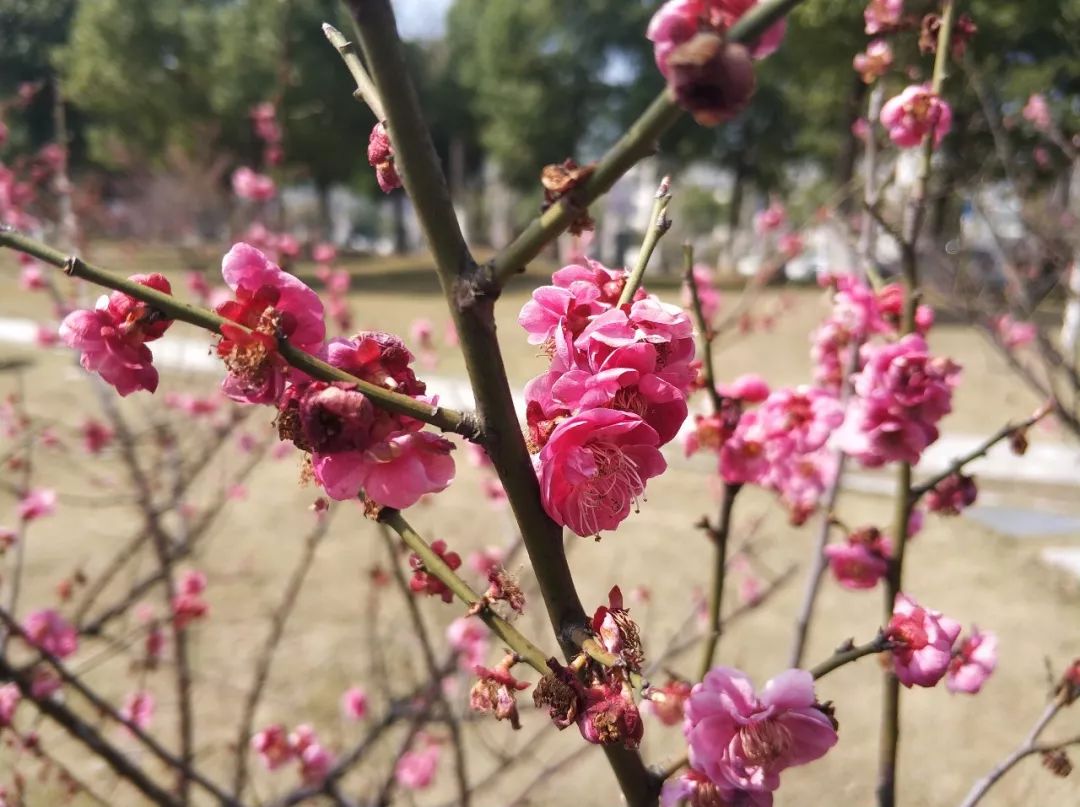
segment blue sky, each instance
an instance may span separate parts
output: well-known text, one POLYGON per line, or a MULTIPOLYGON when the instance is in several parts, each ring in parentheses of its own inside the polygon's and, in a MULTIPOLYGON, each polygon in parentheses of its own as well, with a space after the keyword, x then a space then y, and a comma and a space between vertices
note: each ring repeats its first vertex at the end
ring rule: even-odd
POLYGON ((441 36, 445 29, 445 15, 454 0, 392 0, 398 20, 399 30, 404 38, 428 38, 441 36))

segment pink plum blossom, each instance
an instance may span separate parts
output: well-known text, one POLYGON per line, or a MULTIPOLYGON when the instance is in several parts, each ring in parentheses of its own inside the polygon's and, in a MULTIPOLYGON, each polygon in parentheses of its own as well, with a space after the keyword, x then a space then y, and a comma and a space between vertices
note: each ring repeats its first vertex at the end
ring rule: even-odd
POLYGON ((773 200, 768 207, 756 213, 754 217, 754 230, 759 235, 764 235, 778 231, 787 221, 786 210, 782 203, 777 200, 773 200))
MULTIPOLYGON (((691 39, 701 30, 710 30, 721 35, 742 16, 757 5, 757 0, 669 0, 655 13, 649 24, 646 35, 654 44, 654 52, 658 68, 665 77, 670 77, 669 58, 675 49, 691 39)), ((786 20, 780 20, 774 24, 754 42, 749 52, 756 59, 764 58, 779 48, 786 30, 786 20)))
POLYGON ((337 258, 337 249, 333 244, 326 242, 320 242, 313 247, 312 252, 312 258, 316 263, 329 265, 335 262, 337 258))
POLYGON ((770 395, 770 389, 768 384, 759 374, 752 373, 742 375, 733 380, 730 384, 720 385, 719 391, 722 396, 737 399, 745 403, 754 404, 763 402, 770 395))
POLYGON ((358 686, 352 686, 343 693, 341 701, 341 708, 344 715, 350 720, 359 721, 366 717, 368 700, 365 690, 358 686))
POLYGON ((933 134, 933 144, 936 148, 950 131, 952 122, 952 112, 948 103, 932 92, 928 85, 910 85, 899 95, 892 98, 883 105, 880 116, 880 120, 893 143, 902 148, 909 148, 919 145, 928 134, 933 134))
POLYGON ((470 617, 458 617, 450 623, 446 632, 447 640, 450 646, 458 655, 458 663, 462 670, 471 671, 476 667, 484 665, 490 646, 490 631, 478 619, 470 617))
POLYGON ((222 277, 237 298, 216 306, 216 312, 225 318, 251 329, 250 333, 237 328, 222 325, 223 337, 217 348, 229 371, 222 385, 223 392, 233 400, 244 403, 276 403, 283 391, 288 369, 276 351, 277 335, 286 336, 295 347, 310 353, 318 352, 325 337, 324 307, 317 294, 297 278, 283 271, 262 252, 247 243, 241 242, 233 246, 222 260, 222 277))
POLYGON ((155 711, 156 701, 151 692, 140 690, 131 693, 126 696, 124 703, 119 713, 124 720, 142 731, 147 731, 151 724, 155 711))
POLYGON ((895 27, 900 23, 904 8, 904 0, 870 0, 864 11, 865 31, 870 36, 876 35, 895 27))
POLYGON ((302 781, 306 784, 313 785, 322 783, 326 777, 334 763, 334 756, 328 749, 316 740, 306 745, 299 754, 301 768, 300 773, 302 781))
POLYGON ((856 396, 849 405, 845 422, 840 431, 840 445, 867 467, 876 467, 891 461, 917 462, 922 453, 938 436, 937 422, 951 411, 952 391, 958 381, 959 367, 949 360, 931 357, 924 339, 916 334, 910 334, 895 342, 863 347, 865 366, 852 380, 856 396))
POLYGON ((394 189, 402 187, 402 182, 396 168, 394 151, 389 134, 382 122, 377 122, 369 136, 368 153, 368 160, 370 165, 375 168, 377 181, 380 188, 384 193, 389 193, 394 189))
POLYGON ((251 744, 252 749, 256 752, 267 770, 273 771, 279 768, 294 758, 295 754, 284 726, 280 724, 274 724, 258 732, 252 737, 251 744))
POLYGON ((864 83, 870 84, 885 74, 893 62, 893 52, 887 41, 878 39, 870 42, 864 52, 858 54, 854 57, 853 64, 855 71, 859 73, 864 83))
POLYGON ((84 448, 89 454, 96 455, 111 443, 114 433, 108 426, 100 421, 91 418, 84 421, 81 429, 84 448))
POLYGON ((888 572, 892 552, 890 542, 875 528, 871 527, 851 533, 843 543, 826 545, 824 552, 832 572, 838 583, 845 588, 856 590, 873 588, 888 572))
POLYGON ((260 174, 245 166, 235 170, 232 176, 232 185, 233 191, 239 198, 260 202, 268 201, 276 196, 276 188, 272 179, 266 175, 260 174))
POLYGON ((978 693, 996 668, 998 659, 998 640, 996 635, 990 632, 981 631, 973 627, 970 635, 961 641, 949 664, 946 679, 946 686, 950 692, 973 694, 978 693))
POLYGON ((659 440, 657 433, 638 416, 612 409, 591 409, 563 421, 555 428, 537 460, 543 505, 552 519, 582 536, 594 535, 603 530, 613 530, 628 516, 632 506, 644 491, 646 481, 664 471, 667 464, 657 448, 659 440))
POLYGON ((643 699, 642 710, 656 717, 663 725, 672 726, 682 723, 685 713, 685 704, 690 694, 692 686, 688 681, 672 678, 665 684, 661 686, 650 686, 643 699))
POLYGON ((957 515, 976 501, 978 491, 974 478, 959 472, 946 477, 927 493, 927 507, 930 511, 945 515, 957 515))
POLYGON ((805 764, 823 756, 838 740, 836 725, 816 701, 812 676, 804 670, 791 669, 771 679, 758 695, 745 674, 734 668, 719 666, 709 671, 702 682, 694 686, 687 702, 684 732, 689 746, 690 766, 723 790, 770 792, 779 788, 781 772, 787 768, 805 764))
POLYGON ((62 659, 74 654, 78 648, 78 638, 75 628, 55 609, 41 609, 27 614, 22 627, 28 642, 43 651, 62 659))
POLYGON ((1037 93, 1031 95, 1023 108, 1022 113, 1024 119, 1031 123, 1037 130, 1046 131, 1051 127, 1052 121, 1050 108, 1044 95, 1037 93))
POLYGON ((12 725, 14 714, 22 698, 21 690, 13 681, 0 686, 0 729, 12 725))
POLYGON ((707 776, 691 768, 664 781, 660 797, 661 807, 772 807, 773 801, 772 793, 768 791, 748 791, 735 789, 722 784, 711 782, 707 776))
POLYGON ((422 738, 419 748, 414 748, 401 755, 395 768, 395 777, 399 785, 406 790, 414 791, 428 788, 434 781, 441 753, 438 745, 427 738, 422 738))
MULTIPOLYGON (((443 581, 427 570, 421 557, 415 553, 411 553, 409 557, 409 564, 412 570, 412 576, 409 582, 410 590, 418 594, 422 593, 431 596, 440 596, 445 603, 450 603, 453 599, 453 594, 443 581)), ((460 555, 456 552, 450 551, 445 541, 441 540, 432 541, 431 546, 432 551, 442 559, 451 570, 457 570, 461 564, 460 555)))
POLYGON ((55 490, 46 488, 35 488, 28 491, 21 499, 17 508, 17 513, 20 520, 25 521, 31 521, 43 517, 51 515, 55 512, 57 501, 57 494, 55 490))
POLYGON ((903 685, 909 688, 913 686, 931 687, 937 684, 948 670, 952 656, 952 649, 961 629, 960 624, 936 611, 925 609, 903 593, 897 593, 893 613, 886 631, 887 637, 896 644, 892 652, 894 673, 903 685))
MULTIPOLYGON (((158 372, 152 365, 153 355, 145 343, 161 337, 172 322, 150 306, 122 292, 115 291, 98 299, 95 309, 73 311, 65 317, 59 328, 60 339, 68 346, 81 352, 80 363, 86 371, 96 372, 123 397, 141 388, 154 393, 158 384, 158 372)), ((129 280, 167 294, 172 293, 169 281, 160 274, 132 275, 129 280)))
POLYGON ((1038 334, 1037 326, 1033 323, 1014 320, 1007 312, 996 318, 993 323, 994 328, 1003 344, 1010 349, 1017 349, 1028 345, 1034 342, 1038 334))

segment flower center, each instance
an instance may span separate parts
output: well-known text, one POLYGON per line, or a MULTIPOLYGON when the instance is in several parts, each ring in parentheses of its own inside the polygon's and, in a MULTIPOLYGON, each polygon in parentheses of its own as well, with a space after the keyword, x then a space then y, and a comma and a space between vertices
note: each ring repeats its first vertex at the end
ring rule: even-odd
POLYGON ((751 722, 739 730, 739 738, 744 756, 752 765, 763 766, 770 764, 787 753, 793 745, 793 738, 789 729, 778 721, 767 719, 751 722))
POLYGON ((909 616, 893 616, 888 631, 890 638, 903 644, 908 650, 920 650, 928 645, 928 637, 920 622, 909 616))
POLYGON ((582 524, 592 533, 600 532, 600 516, 605 515, 614 516, 621 512, 628 499, 635 499, 645 488, 636 464, 615 445, 602 441, 586 446, 596 465, 596 473, 583 484, 578 500, 582 524))

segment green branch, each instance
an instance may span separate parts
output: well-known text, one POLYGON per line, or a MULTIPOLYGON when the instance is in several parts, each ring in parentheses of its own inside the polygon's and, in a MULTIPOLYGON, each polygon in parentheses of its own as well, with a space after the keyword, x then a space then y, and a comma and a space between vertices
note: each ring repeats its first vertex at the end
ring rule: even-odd
MULTIPOLYGON (((524 231, 482 268, 485 281, 497 288, 502 286, 508 278, 524 270, 526 265, 569 226, 582 206, 587 206, 607 192, 630 168, 642 159, 656 152, 658 139, 680 119, 682 112, 666 89, 655 99, 641 116, 601 159, 587 182, 572 193, 572 199, 561 200, 531 222, 524 231)), ((728 40, 737 43, 746 43, 755 39, 804 0, 765 0, 754 7, 736 22, 728 32, 728 40)))
MULTIPOLYGON (((219 334, 222 324, 229 324, 246 331, 250 330, 209 310, 185 303, 170 295, 135 282, 63 253, 13 230, 0 228, 0 245, 32 256, 44 262, 64 270, 70 275, 103 287, 122 292, 151 306, 169 317, 219 334)), ((381 408, 425 422, 447 432, 454 432, 472 440, 479 439, 480 429, 474 415, 438 406, 433 406, 366 381, 310 355, 280 337, 278 346, 280 354, 290 364, 314 378, 328 382, 342 382, 350 384, 381 408)))
POLYGON ((401 539, 421 560, 425 571, 438 579, 457 597, 469 606, 480 606, 477 615, 513 652, 542 675, 547 675, 550 671, 547 662, 548 656, 509 623, 493 611, 480 596, 461 578, 446 563, 412 527, 397 510, 385 508, 380 512, 379 521, 394 531, 401 539))

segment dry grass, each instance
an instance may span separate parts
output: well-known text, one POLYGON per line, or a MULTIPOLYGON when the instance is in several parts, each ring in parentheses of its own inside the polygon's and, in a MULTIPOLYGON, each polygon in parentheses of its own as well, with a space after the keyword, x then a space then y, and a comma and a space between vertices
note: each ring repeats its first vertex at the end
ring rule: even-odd
MULTIPOLYGON (((1037 553, 1046 540, 1013 540, 964 519, 933 519, 911 546, 905 586, 918 601, 1000 634, 1002 653, 1000 669, 979 697, 950 696, 943 688, 905 693, 899 798, 905 807, 956 804, 972 781, 1008 750, 1036 717, 1046 696, 1045 656, 1059 668, 1079 653, 1076 585, 1039 564, 1037 553)), ((380 594, 377 614, 370 609, 368 569, 387 562, 382 540, 354 506, 340 506, 288 629, 257 723, 310 721, 337 747, 359 737, 362 729, 341 723, 336 702, 345 686, 358 681, 376 692, 381 685, 375 659, 385 656, 395 693, 423 678, 422 659, 408 631, 399 596, 391 587, 380 594)), ((313 519, 307 508, 317 492, 297 485, 296 461, 264 462, 248 483, 249 498, 233 504, 202 546, 198 563, 210 576, 211 619, 194 630, 199 758, 210 773, 231 771, 233 732, 254 653, 313 519)), ((570 558, 587 605, 599 604, 611 585, 649 587, 653 602, 633 608, 645 631, 647 651, 662 647, 690 610, 691 591, 706 584, 709 547, 691 523, 715 508, 705 470, 680 464, 652 484, 642 512, 600 543, 574 538, 570 558)), ((78 567, 94 575, 136 527, 137 516, 101 480, 123 476, 115 457, 92 460, 38 448, 39 478, 61 490, 61 507, 55 516, 35 524, 28 543, 26 607, 51 603, 57 581, 78 567)), ((875 778, 880 680, 875 660, 869 658, 829 676, 819 687, 821 698, 835 701, 841 728, 841 745, 821 762, 786 773, 778 805, 869 805, 875 778)), ((484 793, 478 805, 506 805, 550 761, 579 749, 580 761, 540 782, 530 794, 534 805, 562 802, 609 807, 619 800, 601 755, 569 732, 546 731, 511 783, 484 793)), ((960 358, 968 370, 947 428, 982 433, 1035 405, 972 334, 944 326, 934 336, 937 348, 960 358)), ((441 299, 421 260, 393 265, 356 265, 352 303, 359 327, 403 331, 415 316, 446 322, 441 299)), ((803 291, 777 319, 773 332, 754 332, 723 348, 719 358, 722 377, 755 370, 780 385, 807 378, 807 333, 821 314, 813 291, 803 291)), ((507 540, 510 517, 480 504, 479 478, 462 457, 452 490, 408 514, 428 539, 443 538, 460 552, 507 540)), ((721 639, 720 660, 746 670, 759 683, 785 667, 802 576, 740 622, 721 639)), ((87 385, 66 356, 0 346, 0 359, 18 354, 36 359, 25 378, 33 413, 71 429, 97 407, 87 385)), ((807 560, 813 528, 792 529, 768 495, 751 489, 742 495, 736 514, 737 541, 757 522, 755 548, 763 563, 775 571, 807 560)), ((807 662, 822 660, 845 637, 868 638, 880 624, 882 605, 877 593, 853 593, 825 584, 807 662)), ((986 800, 986 805, 1068 805, 1080 802, 1075 780, 1056 780, 1029 759, 986 800)), ((512 754, 545 723, 543 717, 527 709, 521 734, 484 719, 469 726, 469 768, 476 780, 501 764, 487 748, 512 754)), ((512 378, 519 383, 540 370, 541 362, 518 335, 514 318, 528 290, 517 287, 499 305, 499 322, 512 378)), ((18 294, 5 257, 0 258, 0 316, 47 314, 43 300, 18 294)), ((104 248, 94 257, 123 271, 162 269, 175 275, 175 257, 167 251, 132 256, 104 248)), ((136 685, 121 657, 94 667, 87 679, 117 701, 136 685)), ((839 514, 849 524, 880 523, 888 519, 888 500, 849 493, 839 514)), ((680 732, 649 723, 644 750, 647 761, 662 761, 680 753, 680 732)), ((45 723, 41 736, 93 782, 109 782, 100 764, 81 758, 45 723)), ((169 674, 162 670, 148 684, 159 696, 158 733, 171 740, 174 713, 169 674)), ((350 780, 346 791, 360 794, 383 776, 394 738, 350 780)), ((556 647, 535 597, 521 628, 547 649, 556 647)), ((191 498, 202 502, 241 460, 227 455, 191 498)), ((422 603, 426 619, 440 630, 461 610, 432 600, 422 603)), ((435 792, 416 799, 425 806, 453 797, 451 768, 445 763, 435 792)), ((257 792, 264 796, 291 783, 291 773, 257 777, 257 792)), ((161 390, 206 387, 209 379, 166 375, 161 390)), ((148 396, 132 396, 124 408, 139 423, 151 408, 148 396)), ((462 373, 461 360, 444 349, 438 373, 462 373)), ((75 663, 92 665, 103 644, 86 642, 75 663)), ((675 671, 693 675, 696 652, 672 662, 675 671)), ((133 792, 121 787, 109 799, 114 804, 139 804, 133 792)), ((249 428, 261 435, 269 430, 267 414, 256 412, 249 428)), ((44 789, 29 804, 54 804, 55 793, 44 789)), ((14 375, 2 374, 0 396, 13 391, 14 375)), ((0 491, 0 514, 10 513, 10 496, 0 491)), ((762 304, 779 309, 779 295, 770 291, 762 304)))

